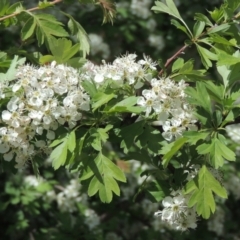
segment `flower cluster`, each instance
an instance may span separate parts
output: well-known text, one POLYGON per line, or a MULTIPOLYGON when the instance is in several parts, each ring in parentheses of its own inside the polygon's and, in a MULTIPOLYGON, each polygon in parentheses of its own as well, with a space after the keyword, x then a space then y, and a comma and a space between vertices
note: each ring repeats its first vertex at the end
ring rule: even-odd
POLYGON ((153 62, 149 57, 144 56, 144 60, 136 61, 137 54, 129 54, 115 59, 112 64, 108 64, 103 61, 103 65, 97 66, 90 62, 88 62, 83 66, 81 75, 82 79, 93 79, 98 86, 104 83, 108 80, 111 79, 115 85, 115 86, 120 87, 125 83, 132 85, 137 89, 143 86, 143 82, 146 80, 151 79, 152 76, 148 69, 155 70, 157 63, 153 62))
POLYGON ((189 228, 195 229, 197 226, 196 222, 197 220, 197 216, 196 212, 194 208, 188 208, 188 198, 185 196, 179 191, 173 191, 170 196, 165 197, 162 202, 164 209, 161 211, 154 212, 156 216, 161 216, 161 220, 168 224, 172 229, 184 231, 188 229, 189 228))
POLYGON ((90 54, 94 56, 97 55, 101 55, 104 59, 108 58, 110 54, 110 50, 108 44, 106 44, 103 40, 103 38, 99 35, 92 33, 91 33, 87 36, 89 36, 91 47, 91 52, 90 54))
POLYGON ((60 125, 65 125, 72 129, 82 117, 82 111, 89 111, 89 97, 84 91, 80 83, 78 71, 73 68, 62 65, 56 65, 56 62, 52 62, 51 64, 38 68, 28 65, 20 66, 16 75, 17 80, 10 82, 8 87, 12 90, 13 94, 7 104, 7 109, 2 112, 2 121, 3 125, 0 129, 0 153, 4 154, 3 156, 6 161, 10 161, 15 157, 17 168, 21 168, 28 159, 30 159, 40 152, 48 152, 47 141, 55 139, 55 132, 60 125))
POLYGON ((138 105, 145 107, 146 117, 153 113, 157 121, 153 121, 153 125, 162 125, 164 131, 163 136, 166 140, 170 141, 175 138, 182 136, 182 133, 187 129, 195 130, 196 126, 193 124, 197 121, 193 116, 193 108, 186 102, 184 90, 187 86, 183 80, 177 83, 168 78, 164 79, 160 78, 160 79, 153 78, 150 83, 152 88, 149 90, 146 89, 142 91, 143 97, 139 97, 138 101, 138 105))
POLYGON ((142 1, 136 0, 132 0, 130 8, 132 13, 137 16, 141 18, 145 19, 151 16, 152 14, 150 10, 150 5, 151 7, 152 1, 150 0, 140 0, 142 1))
MULTIPOLYGON (((57 194, 56 195, 55 200, 53 197, 52 199, 57 201, 58 207, 60 211, 65 212, 73 212, 77 210, 77 206, 76 203, 80 202, 85 205, 87 204, 87 196, 86 194, 82 194, 80 193, 81 185, 78 179, 73 179, 69 182, 71 183, 64 188, 63 187, 62 191, 57 194)), ((50 196, 52 195, 50 194, 49 194, 50 196)))
POLYGON ((231 124, 233 125, 229 125, 225 127, 227 133, 230 138, 234 141, 238 143, 240 142, 240 124, 231 124))
MULTIPOLYGON (((59 209, 61 212, 71 212, 71 213, 77 210, 77 203, 82 202, 80 203, 87 207, 87 195, 84 193, 80 192, 81 188, 81 184, 80 184, 78 179, 72 178, 74 179, 71 179, 69 184, 64 187, 59 185, 55 185, 55 190, 56 188, 57 192, 53 189, 49 191, 48 191, 43 195, 38 193, 38 197, 42 197, 46 202, 50 203, 54 201, 56 201, 59 209)), ((30 175, 24 178, 24 184, 31 187, 36 188, 40 185, 46 183, 46 179, 44 179, 41 177, 37 179, 34 175, 30 175)))
POLYGON ((89 229, 92 230, 97 227, 100 223, 100 219, 96 212, 92 209, 86 209, 84 214, 86 218, 85 217, 85 221, 84 221, 87 226, 88 224, 89 229))
POLYGON ((141 87, 146 79, 152 78, 148 70, 155 70, 156 63, 149 58, 144 56, 144 60, 136 61, 136 54, 128 54, 115 60, 112 64, 104 64, 100 66, 95 65, 90 62, 86 63, 79 72, 74 68, 62 65, 57 65, 56 62, 38 68, 28 65, 21 66, 17 71, 16 80, 2 85, 0 94, 1 98, 8 100, 7 109, 2 112, 2 125, 0 128, 0 151, 6 161, 10 161, 15 157, 17 168, 21 168, 28 159, 32 159, 35 155, 43 152, 49 153, 47 146, 48 140, 55 140, 55 131, 62 125, 72 128, 76 126, 77 122, 82 119, 84 111, 89 111, 90 107, 90 98, 81 85, 81 80, 94 80, 98 87, 109 79, 114 84, 119 87, 126 83, 137 88, 141 87), (6 89, 12 90, 13 96, 9 99, 5 95, 6 89))

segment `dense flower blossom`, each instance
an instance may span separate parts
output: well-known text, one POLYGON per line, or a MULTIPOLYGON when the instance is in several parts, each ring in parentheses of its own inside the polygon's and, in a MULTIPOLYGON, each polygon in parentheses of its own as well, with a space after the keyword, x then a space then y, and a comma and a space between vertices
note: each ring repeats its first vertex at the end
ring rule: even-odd
POLYGON ((27 160, 32 158, 39 152, 46 150, 47 142, 55 138, 55 132, 60 125, 66 124, 72 129, 82 117, 82 111, 88 111, 90 98, 85 92, 81 85, 81 82, 78 71, 71 67, 56 64, 56 62, 52 62, 50 65, 46 65, 39 68, 28 65, 24 65, 18 68, 16 75, 16 81, 9 82, 8 87, 12 89, 14 95, 7 104, 7 109, 2 111, 1 119, 5 126, 0 126, 0 152, 3 153, 3 158, 7 161, 11 161, 15 156, 16 167, 21 168, 27 160), (42 134, 46 134, 45 140, 40 139, 42 134))
POLYGON ((2 111, 1 119, 3 124, 0 128, 0 153, 3 153, 3 158, 7 161, 11 161, 15 156, 16 167, 21 168, 27 160, 33 158, 37 153, 44 152, 49 153, 49 149, 47 148, 48 142, 55 139, 55 132, 61 125, 68 126, 70 129, 75 127, 77 123, 84 117, 84 112, 90 111, 90 98, 83 88, 81 82, 85 80, 95 80, 97 87, 102 85, 105 81, 112 80, 113 86, 121 88, 122 84, 127 83, 137 88, 141 87, 144 81, 152 77, 148 70, 155 70, 156 63, 152 61, 149 57, 144 56, 144 60, 136 61, 136 54, 128 54, 114 60, 113 64, 108 64, 104 62, 101 66, 97 66, 88 61, 78 72, 76 69, 53 62, 49 65, 45 65, 38 68, 30 65, 24 65, 18 68, 16 75, 16 81, 8 82, 1 86, 1 97, 5 98, 4 87, 9 87, 14 94, 7 104, 6 109, 2 111))
POLYGON ((163 208, 163 210, 155 212, 155 216, 160 216, 162 221, 164 222, 170 227, 174 229, 184 231, 190 228, 195 229, 197 226, 196 222, 197 220, 197 216, 196 212, 194 208, 188 208, 188 197, 184 196, 180 191, 173 191, 170 196, 165 197, 162 202, 163 208))
POLYGON ((113 89, 119 89, 119 93, 125 94, 124 90, 125 86, 130 86, 133 92, 145 85, 143 84, 151 85, 152 89, 144 89, 141 96, 139 96, 137 104, 145 108, 145 117, 153 117, 153 125, 162 125, 164 131, 163 136, 165 139, 170 141, 182 136, 183 131, 194 128, 195 120, 192 115, 192 107, 186 103, 184 90, 186 86, 184 80, 177 83, 168 78, 164 79, 152 78, 152 72, 156 70, 157 63, 153 61, 150 57, 144 55, 143 59, 137 61, 137 54, 127 54, 115 59, 112 64, 108 64, 104 60, 102 65, 95 65, 89 61, 78 70, 55 62, 38 68, 30 65, 24 65, 18 68, 16 75, 16 81, 12 81, 7 84, 14 94, 7 103, 6 109, 2 111, 1 117, 3 124, 0 128, 0 153, 3 153, 3 157, 6 161, 10 161, 15 158, 17 168, 23 167, 26 161, 33 158, 36 154, 49 153, 48 145, 56 136, 56 130, 61 126, 66 126, 70 129, 74 128, 80 120, 84 118, 84 113, 90 111, 90 96, 87 94, 82 86, 82 81, 94 81, 97 88, 99 88, 107 82, 113 89))
POLYGON ((150 82, 152 88, 148 90, 146 89, 141 92, 143 96, 138 98, 138 105, 145 107, 146 118, 152 115, 157 120, 152 122, 153 125, 162 125, 164 131, 163 136, 166 140, 170 141, 181 137, 183 132, 188 129, 192 130, 196 130, 196 126, 193 124, 197 121, 193 116, 193 108, 186 102, 184 90, 187 85, 183 80, 177 83, 168 78, 162 79, 164 78, 157 79, 153 78, 150 82))
POLYGON ((137 55, 135 54, 127 54, 115 59, 112 64, 107 64, 104 60, 102 65, 98 66, 90 62, 88 62, 82 67, 81 72, 81 78, 85 80, 86 79, 93 79, 98 86, 102 85, 104 83, 110 79, 112 80, 112 87, 121 87, 125 83, 134 86, 135 89, 142 87, 144 80, 148 80, 152 76, 148 71, 150 69, 155 69, 156 63, 149 58, 145 56, 144 60, 136 61, 137 55))

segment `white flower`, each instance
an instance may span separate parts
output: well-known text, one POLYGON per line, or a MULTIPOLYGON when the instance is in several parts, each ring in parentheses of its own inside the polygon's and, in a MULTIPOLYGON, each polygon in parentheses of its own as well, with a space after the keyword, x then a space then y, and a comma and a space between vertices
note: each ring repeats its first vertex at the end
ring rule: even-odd
POLYGON ((174 138, 176 138, 176 139, 182 136, 182 133, 184 129, 183 127, 180 127, 181 122, 180 120, 176 120, 174 119, 170 121, 166 121, 163 125, 163 129, 164 131, 162 135, 166 140, 170 141, 174 138))
POLYGON ((143 57, 144 55, 144 60, 140 60, 139 62, 141 65, 145 65, 148 69, 149 68, 153 70, 156 70, 157 63, 156 62, 152 62, 154 61, 148 56, 147 57, 144 53, 143 57))
POLYGON ((104 75, 102 74, 96 74, 94 78, 94 81, 98 83, 100 83, 104 81, 104 75))
POLYGON ((180 191, 174 191, 170 194, 173 196, 168 196, 164 198, 162 202, 163 206, 164 207, 162 211, 158 211, 153 215, 158 216, 160 216, 162 221, 163 221, 167 224, 172 228, 178 230, 184 231, 188 229, 189 228, 196 228, 197 224, 196 225, 197 217, 196 212, 194 208, 188 208, 188 198, 187 196, 183 196, 180 191))
POLYGON ((176 219, 178 219, 182 213, 186 211, 185 200, 185 199, 182 195, 174 197, 167 197, 163 199, 162 203, 164 207, 163 211, 162 212, 162 219, 168 221, 176 221, 176 219))

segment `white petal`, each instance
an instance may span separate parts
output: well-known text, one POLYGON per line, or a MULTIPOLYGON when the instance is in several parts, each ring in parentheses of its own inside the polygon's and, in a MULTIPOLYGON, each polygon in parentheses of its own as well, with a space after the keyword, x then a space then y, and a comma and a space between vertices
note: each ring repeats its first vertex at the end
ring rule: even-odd
POLYGON ((20 89, 21 85, 22 84, 17 83, 13 85, 12 90, 14 92, 18 91, 20 89))
POLYGON ((173 203, 173 198, 168 196, 164 198, 162 202, 163 206, 166 207, 170 207, 173 203))
POLYGON ((11 152, 4 154, 3 158, 4 158, 5 161, 11 161, 13 159, 14 155, 12 151, 11 152))
POLYGON ((9 145, 6 143, 1 143, 0 146, 0 153, 5 153, 9 151, 10 149, 9 145))
POLYGON ((2 117, 3 121, 7 121, 10 120, 12 115, 9 111, 5 110, 2 112, 2 117))
POLYGON ((51 140, 53 140, 55 137, 55 132, 54 132, 50 130, 48 130, 46 137, 51 140))
POLYGON ((98 83, 105 81, 104 80, 104 76, 100 74, 98 74, 94 77, 94 81, 98 83))

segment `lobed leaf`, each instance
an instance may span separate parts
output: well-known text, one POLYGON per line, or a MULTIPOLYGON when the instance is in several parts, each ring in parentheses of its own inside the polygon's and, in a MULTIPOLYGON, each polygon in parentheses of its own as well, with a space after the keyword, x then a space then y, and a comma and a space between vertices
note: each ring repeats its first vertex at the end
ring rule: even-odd
POLYGON ((197 176, 192 180, 186 184, 185 189, 185 194, 190 194, 189 204, 189 207, 193 207, 195 204, 197 212, 197 213, 203 217, 203 218, 208 219, 212 213, 216 212, 215 211, 216 205, 214 200, 213 193, 223 198, 227 198, 227 193, 224 187, 222 187, 220 183, 216 180, 210 172, 205 165, 200 169, 200 170, 197 176))

